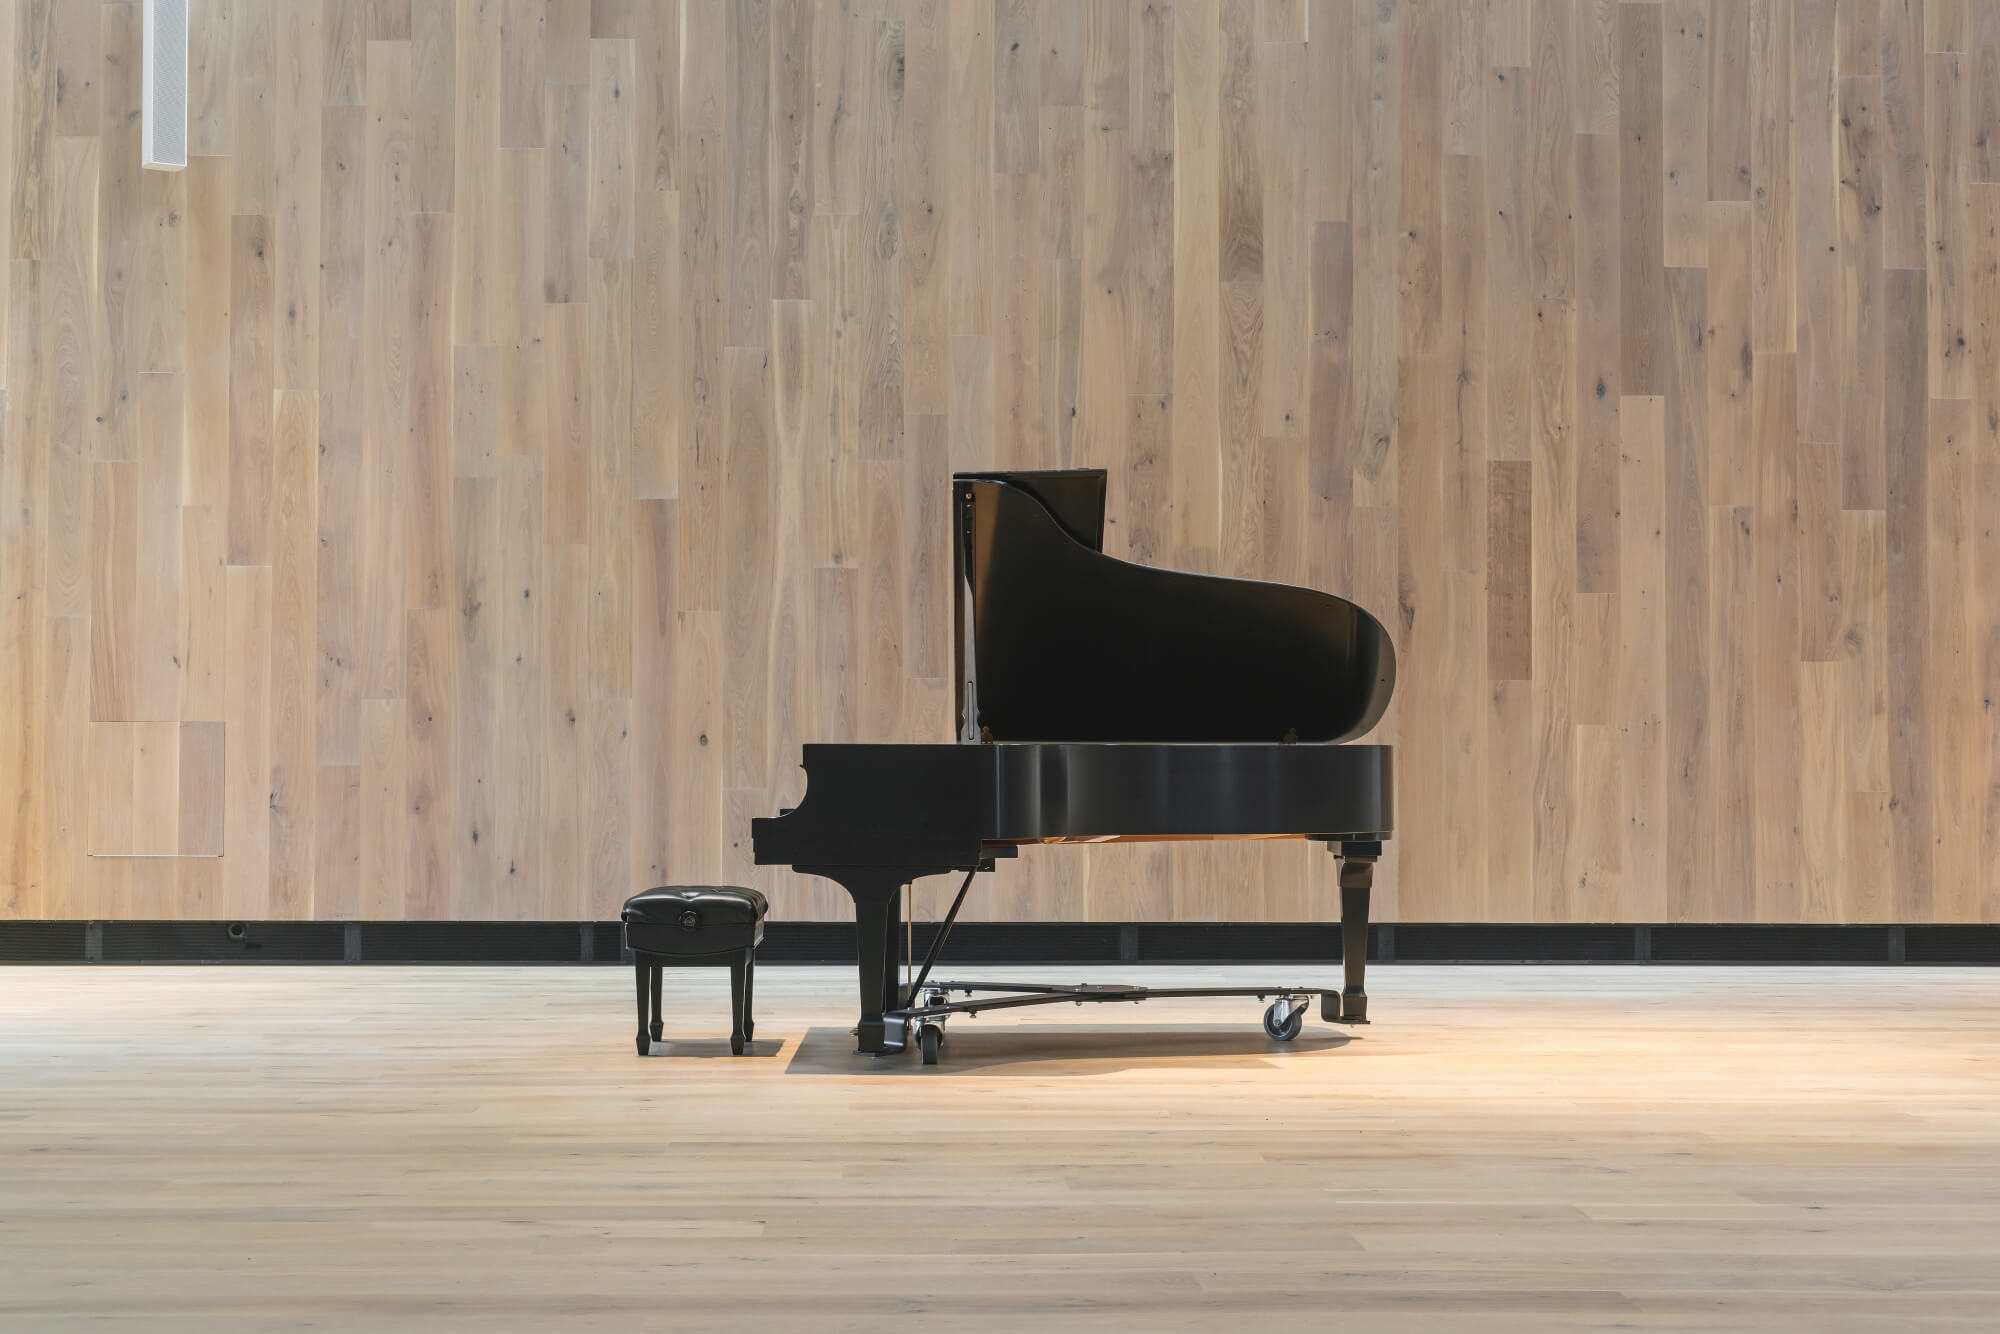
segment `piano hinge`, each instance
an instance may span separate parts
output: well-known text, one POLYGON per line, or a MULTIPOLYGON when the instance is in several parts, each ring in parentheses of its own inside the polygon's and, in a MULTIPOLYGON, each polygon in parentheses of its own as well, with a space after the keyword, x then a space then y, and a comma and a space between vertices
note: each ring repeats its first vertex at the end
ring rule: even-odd
POLYGON ((981 726, 979 736, 980 744, 989 745, 995 744, 995 738, 989 726, 981 726))
POLYGON ((1297 744, 1299 740, 1297 729, 1294 727, 1288 729, 1284 736, 1281 740, 1281 744, 1297 744))

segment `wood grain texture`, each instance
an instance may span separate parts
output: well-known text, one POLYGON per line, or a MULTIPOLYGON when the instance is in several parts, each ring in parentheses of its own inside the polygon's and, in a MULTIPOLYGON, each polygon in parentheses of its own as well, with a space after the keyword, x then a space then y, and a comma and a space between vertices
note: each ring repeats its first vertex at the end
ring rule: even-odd
MULTIPOLYGON (((1834 1333, 1988 1328, 1999 1292, 1989 1244, 2000 1197, 2000 975, 1979 968, 1376 968, 1374 1026, 1351 1034, 1311 1020, 1292 1044, 1269 1043, 1250 1000, 1153 1000, 1134 1010, 1055 1007, 954 1021, 940 1064, 853 1056, 850 968, 760 967, 755 1043, 728 1057, 725 984, 715 970, 669 969, 655 1056, 632 1055, 628 968, 10 968, 0 991, 0 1061, 13 1114, 0 1128, 0 1225, 10 1232, 9 1315, 38 1331, 144 1313, 154 1325, 246 1334, 282 1319, 305 1327, 537 1325, 545 1308, 579 1334, 630 1330, 659 1307, 661 1246, 701 1255, 673 1284, 675 1319, 731 1334, 804 1325, 882 1330, 1323 1328, 1401 1331, 1511 1327, 1560 1334, 1620 1327, 1834 1333), (675 1189, 633 1200, 634 1146, 659 1144, 665 1124, 677 1146, 675 1189), (875 1269, 854 1264, 858 1236, 924 1257, 886 1301, 875 1269), (255 1290, 231 1281, 246 1250, 270 1266, 255 1290), (915 1140, 950 1173, 908 1171, 915 1140), (1054 1201, 1084 1238, 1050 1238, 1054 1201), (110 1068, 148 1093, 105 1097, 110 1068), (93 1245, 118 1202, 120 1246, 93 1245), (239 1174, 215 1181, 223 1148, 239 1174)), ((1139 968, 1134 980, 1158 987, 1268 983, 1262 968, 1139 968)))
MULTIPOLYGON (((1333 0, 938 0, 233 0, 194 8, 188 171, 137 169, 137 7, 11 0, 0 7, 0 603, 0 915, 576 917, 661 881, 737 875, 772 892, 780 917, 843 916, 837 889, 748 865, 748 819, 799 799, 798 745, 811 740, 944 740, 950 733, 947 481, 954 468, 1096 466, 1110 471, 1107 550, 1126 559, 1311 585, 1361 601, 1396 637, 1403 677, 1377 738, 1400 747, 1402 830, 1378 882, 1384 912, 1407 919, 2000 920, 2000 221, 2000 7, 1988 0, 1526 0, 1440 7, 1333 0), (92 869, 92 842, 222 856, 208 869, 92 869)), ((1329 916, 1330 866, 1290 849, 1030 851, 973 902, 983 917, 1329 916)))

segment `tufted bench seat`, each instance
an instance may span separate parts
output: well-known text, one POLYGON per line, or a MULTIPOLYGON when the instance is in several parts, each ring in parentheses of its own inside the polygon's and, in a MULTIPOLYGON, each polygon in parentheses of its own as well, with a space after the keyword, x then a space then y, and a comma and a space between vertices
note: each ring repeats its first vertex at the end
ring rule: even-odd
POLYGON ((626 900, 621 914, 625 947, 631 951, 635 962, 639 1028, 636 1047, 642 1057, 661 1036, 662 969, 669 966, 726 966, 730 968, 733 1017, 731 1053, 740 1055, 755 1032, 751 1010, 756 948, 763 939, 767 900, 759 891, 735 886, 666 886, 649 889, 626 900))

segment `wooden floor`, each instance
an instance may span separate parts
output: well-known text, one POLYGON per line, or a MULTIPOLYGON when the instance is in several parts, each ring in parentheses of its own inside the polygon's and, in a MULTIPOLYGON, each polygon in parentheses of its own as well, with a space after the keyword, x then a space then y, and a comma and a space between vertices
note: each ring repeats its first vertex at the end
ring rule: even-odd
MULTIPOLYGON (((128 968, 0 969, 0 1329, 1002 1328, 1283 1329, 1992 1329, 2000 1307, 2000 970, 1379 967, 1373 975, 1377 1023, 1350 1035, 1314 1020, 1288 1049, 1265 1040, 1244 1001, 1175 1002, 1107 1013, 1061 1008, 959 1023, 939 1067, 851 1056, 848 970, 766 967, 760 980, 762 1028, 752 1056, 727 1056, 722 972, 669 975, 668 1055, 636 1058, 624 969, 128 968)), ((1120 978, 1266 980, 1295 970, 1125 969, 1120 978)))

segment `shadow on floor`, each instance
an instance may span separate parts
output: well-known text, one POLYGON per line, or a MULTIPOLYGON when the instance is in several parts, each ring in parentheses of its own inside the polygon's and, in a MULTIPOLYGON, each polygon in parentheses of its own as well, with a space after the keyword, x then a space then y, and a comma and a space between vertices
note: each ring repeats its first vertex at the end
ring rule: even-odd
POLYGON ((952 1026, 936 1066, 923 1067, 914 1045, 900 1055, 873 1057, 855 1054, 853 1034, 845 1028, 815 1027, 806 1032, 786 1069, 787 1074, 949 1077, 953 1075, 1008 1076, 1097 1075, 1135 1069, 1175 1069, 1197 1067, 1237 1067, 1312 1057, 1347 1045, 1353 1038, 1344 1032, 1310 1028, 1291 1043, 1275 1043, 1256 1025, 1103 1026, 995 1027, 982 1030, 972 1022, 952 1026))
POLYGON ((769 1037, 748 1042, 741 1057, 732 1056, 728 1036, 713 1039, 691 1038, 680 1039, 665 1037, 652 1043, 650 1055, 646 1059, 660 1058, 727 1059, 776 1058, 783 1049, 784 1041, 781 1037, 769 1037))

